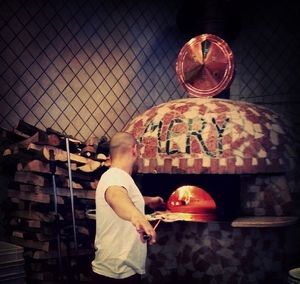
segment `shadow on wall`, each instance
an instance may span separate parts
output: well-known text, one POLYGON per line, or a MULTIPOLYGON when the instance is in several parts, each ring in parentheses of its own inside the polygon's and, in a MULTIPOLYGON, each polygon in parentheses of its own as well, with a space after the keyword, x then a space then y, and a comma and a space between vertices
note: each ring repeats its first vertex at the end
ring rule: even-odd
POLYGON ((127 86, 135 86, 141 83, 141 87, 137 90, 135 94, 131 94, 133 103, 137 106, 140 102, 139 114, 154 106, 171 100, 185 97, 186 93, 180 85, 176 75, 176 61, 179 51, 186 41, 175 26, 169 26, 164 29, 158 31, 159 35, 152 42, 151 38, 142 53, 139 69, 129 81, 127 86))
POLYGON ((210 33, 218 36, 225 40, 227 43, 231 43, 239 35, 241 22, 240 15, 241 9, 239 1, 235 0, 231 0, 227 1, 223 0, 187 0, 182 3, 177 15, 177 24, 180 30, 190 38, 194 37, 200 34, 210 33))

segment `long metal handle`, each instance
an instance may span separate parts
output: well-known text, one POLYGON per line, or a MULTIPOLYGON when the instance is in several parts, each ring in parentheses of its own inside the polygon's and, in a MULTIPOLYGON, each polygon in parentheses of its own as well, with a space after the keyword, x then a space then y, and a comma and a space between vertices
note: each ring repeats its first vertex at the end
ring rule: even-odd
POLYGON ((63 268, 62 265, 61 246, 60 231, 60 227, 58 211, 58 207, 57 192, 55 176, 56 168, 56 164, 55 160, 54 151, 52 150, 49 151, 50 157, 50 161, 49 168, 50 166, 50 171, 52 174, 53 198, 54 196, 54 205, 55 219, 57 227, 57 250, 58 254, 59 274, 59 279, 62 275, 63 268))
POLYGON ((58 254, 59 270, 59 274, 61 277, 63 269, 62 264, 61 247, 60 230, 59 220, 58 209, 57 192, 56 185, 55 176, 53 173, 52 178, 53 189, 54 201, 54 207, 55 217, 56 223, 58 227, 57 230, 58 230, 57 235, 57 244, 58 254))
POLYGON ((69 185, 71 201, 72 219, 73 227, 74 243, 75 249, 75 253, 77 257, 78 244, 77 243, 76 222, 75 217, 74 200, 74 196, 72 182, 71 162, 70 158, 70 154, 69 139, 70 138, 66 137, 66 143, 67 157, 68 171, 69 181, 69 185))
MULTIPOLYGON (((145 241, 149 241, 151 239, 151 235, 149 235, 145 233, 143 235, 143 240, 145 241)), ((162 220, 163 219, 159 219, 156 223, 154 227, 153 228, 154 232, 155 231, 159 224, 162 220)))

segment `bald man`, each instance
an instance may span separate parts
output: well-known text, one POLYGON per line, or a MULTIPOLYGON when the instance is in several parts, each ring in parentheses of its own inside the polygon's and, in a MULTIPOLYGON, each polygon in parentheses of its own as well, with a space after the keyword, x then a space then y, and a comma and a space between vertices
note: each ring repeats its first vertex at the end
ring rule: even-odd
POLYGON ((139 153, 138 146, 134 138, 131 134, 124 132, 118 132, 110 139, 110 148, 111 166, 101 177, 96 190, 96 218, 95 257, 92 263, 92 268, 94 273, 93 277, 94 283, 141 283, 141 275, 145 273, 145 266, 147 250, 147 244, 142 237, 145 233, 150 236, 149 245, 156 243, 156 234, 152 226, 145 217, 144 210, 145 203, 153 209, 165 204, 161 197, 143 197, 131 176, 133 169, 136 165, 139 153))

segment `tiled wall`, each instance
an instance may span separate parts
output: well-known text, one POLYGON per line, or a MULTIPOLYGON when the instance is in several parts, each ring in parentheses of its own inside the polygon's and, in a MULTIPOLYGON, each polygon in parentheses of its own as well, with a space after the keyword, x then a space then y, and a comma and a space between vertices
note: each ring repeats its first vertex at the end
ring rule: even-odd
POLYGON ((286 235, 287 231, 292 232, 293 228, 233 228, 227 223, 205 223, 175 222, 173 223, 162 223, 158 229, 159 237, 156 245, 149 247, 147 267, 148 274, 145 283, 150 284, 157 284, 162 283, 167 284, 176 283, 180 284, 191 283, 220 284, 253 284, 274 283, 278 284, 287 283, 288 271, 292 263, 294 266, 293 260, 286 252, 288 247, 297 244, 296 240, 291 241, 286 235))

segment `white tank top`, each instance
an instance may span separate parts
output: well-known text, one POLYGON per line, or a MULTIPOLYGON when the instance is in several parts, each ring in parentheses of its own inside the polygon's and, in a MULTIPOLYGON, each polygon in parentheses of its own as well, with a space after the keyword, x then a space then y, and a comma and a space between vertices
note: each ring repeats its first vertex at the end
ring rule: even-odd
POLYGON ((137 208, 144 214, 144 199, 142 195, 131 176, 126 172, 118 168, 110 167, 101 177, 96 190, 96 219, 95 254, 95 258, 92 263, 92 268, 94 272, 108 277, 121 279, 137 274, 145 274, 145 266, 147 250, 147 244, 141 242, 139 234, 131 222, 126 221, 119 217, 107 203, 104 196, 106 189, 111 186, 123 186, 128 192, 129 197, 137 208))

